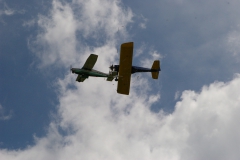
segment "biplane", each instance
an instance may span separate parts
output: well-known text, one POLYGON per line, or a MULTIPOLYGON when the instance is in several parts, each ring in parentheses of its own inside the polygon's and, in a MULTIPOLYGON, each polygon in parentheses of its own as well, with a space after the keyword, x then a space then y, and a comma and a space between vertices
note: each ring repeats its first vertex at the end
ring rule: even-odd
POLYGON ((131 74, 138 72, 151 72, 153 80, 154 79, 158 79, 159 73, 160 70, 161 72, 160 66, 160 62, 159 60, 155 60, 153 63, 151 68, 145 68, 136 66, 132 66, 133 50, 133 42, 130 42, 126 43, 121 44, 120 55, 119 65, 112 65, 109 67, 110 69, 114 74, 119 76, 115 77, 115 81, 118 81, 117 92, 121 94, 124 94, 129 95, 131 78, 131 74))
POLYGON ((70 69, 72 73, 78 74, 77 79, 76 77, 76 81, 81 82, 82 82, 90 76, 95 77, 103 77, 107 78, 107 81, 112 81, 116 76, 116 72, 110 72, 109 74, 98 71, 93 69, 94 66, 97 60, 98 56, 99 55, 91 54, 88 58, 85 63, 81 69, 79 68, 73 68, 71 67, 70 69))

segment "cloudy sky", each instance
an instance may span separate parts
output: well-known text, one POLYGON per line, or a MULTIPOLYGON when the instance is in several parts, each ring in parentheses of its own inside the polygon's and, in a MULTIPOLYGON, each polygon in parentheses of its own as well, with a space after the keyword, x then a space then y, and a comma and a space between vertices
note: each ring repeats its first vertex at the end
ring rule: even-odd
POLYGON ((0 153, 0 159, 17 160, 26 160, 79 159, 90 160, 95 159, 104 160, 109 159, 123 160, 155 160, 159 159, 174 160, 204 160, 208 159, 225 160, 238 160, 240 156, 240 129, 238 125, 240 118, 240 19, 240 0, 219 0, 203 1, 177 0, 150 0, 146 1, 108 0, 26 0, 22 2, 15 0, 0 0, 0 153), (91 54, 99 55, 94 69, 108 73, 110 64, 118 64, 119 58, 119 50, 121 43, 134 41, 134 55, 133 64, 145 67, 151 67, 153 60, 160 59, 162 71, 158 80, 153 80, 149 73, 139 73, 132 75, 131 87, 129 96, 117 94, 116 90, 117 82, 108 82, 103 78, 88 78, 83 84, 75 81, 76 75, 70 73, 69 66, 82 67, 87 57, 91 54))

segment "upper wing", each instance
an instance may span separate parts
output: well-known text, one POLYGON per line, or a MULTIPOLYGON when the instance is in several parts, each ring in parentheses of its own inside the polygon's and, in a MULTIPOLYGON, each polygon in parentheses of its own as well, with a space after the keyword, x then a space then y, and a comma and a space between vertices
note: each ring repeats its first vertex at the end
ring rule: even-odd
POLYGON ((130 88, 131 74, 132 65, 133 49, 133 42, 128 42, 130 43, 125 43, 121 45, 120 57, 119 68, 119 74, 118 83, 117 92, 121 94, 125 94, 128 95, 129 93, 130 88))
POLYGON ((82 68, 87 70, 91 70, 95 64, 97 60, 98 56, 99 55, 91 54, 86 61, 83 67, 82 68))

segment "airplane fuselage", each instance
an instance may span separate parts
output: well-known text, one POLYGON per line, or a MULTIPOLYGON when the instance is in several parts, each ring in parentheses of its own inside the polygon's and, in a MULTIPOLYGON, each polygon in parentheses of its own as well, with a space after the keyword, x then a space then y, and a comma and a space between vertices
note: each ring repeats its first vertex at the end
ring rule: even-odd
MULTIPOLYGON (((141 67, 136 66, 132 66, 131 72, 132 74, 138 72, 158 72, 161 70, 159 69, 152 69, 141 67)), ((114 70, 118 72, 119 72, 119 65, 114 65, 114 70)))
POLYGON ((107 74, 93 69, 89 70, 76 68, 72 68, 71 70, 73 74, 74 73, 80 75, 86 76, 99 77, 106 77, 110 76, 107 74))

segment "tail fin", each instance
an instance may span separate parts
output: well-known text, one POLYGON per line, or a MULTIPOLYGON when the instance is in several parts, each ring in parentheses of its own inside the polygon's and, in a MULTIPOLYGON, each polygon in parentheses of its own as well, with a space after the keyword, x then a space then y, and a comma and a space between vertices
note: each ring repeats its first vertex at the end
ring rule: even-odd
POLYGON ((150 69, 154 70, 150 73, 152 73, 152 78, 154 79, 158 79, 160 68, 160 61, 159 60, 155 60, 153 63, 152 68, 150 69))

